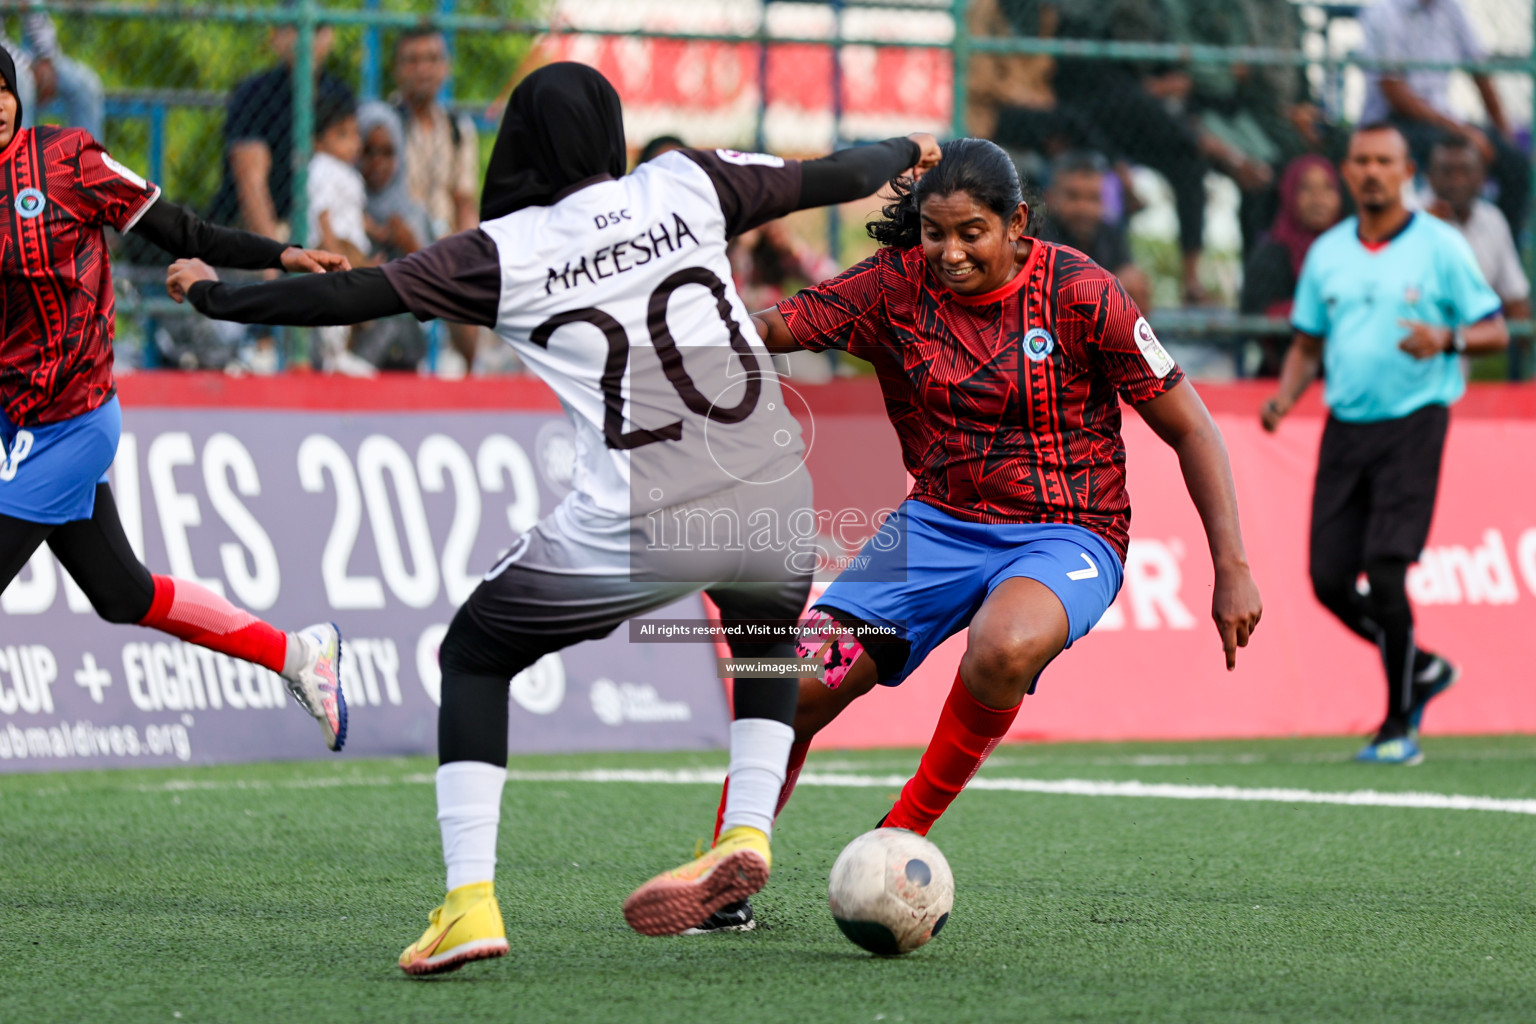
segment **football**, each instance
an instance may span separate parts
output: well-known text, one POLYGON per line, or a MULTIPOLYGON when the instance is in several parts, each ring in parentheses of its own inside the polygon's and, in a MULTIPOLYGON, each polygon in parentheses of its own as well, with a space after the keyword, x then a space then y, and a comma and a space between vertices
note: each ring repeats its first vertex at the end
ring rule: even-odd
POLYGON ((829 906, 839 928, 852 942, 877 955, 894 956, 911 952, 935 937, 947 922, 953 903, 954 888, 952 874, 943 853, 929 840, 905 829, 881 828, 862 834, 846 846, 832 867, 829 884, 829 906))

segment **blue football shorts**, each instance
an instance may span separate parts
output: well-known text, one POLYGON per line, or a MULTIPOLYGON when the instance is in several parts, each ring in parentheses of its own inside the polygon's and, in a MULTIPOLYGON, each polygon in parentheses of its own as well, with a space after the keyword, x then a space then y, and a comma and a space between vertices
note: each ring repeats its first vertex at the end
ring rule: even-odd
POLYGON ((1058 597, 1067 614, 1069 629, 1067 647, 1089 632, 1112 603, 1123 581, 1123 566, 1119 555, 1104 539, 1086 528, 1067 524, 988 524, 962 521, 920 501, 905 501, 819 599, 814 607, 844 613, 873 625, 888 628, 909 646, 908 657, 898 671, 882 664, 882 685, 898 685, 942 642, 967 626, 988 595, 1005 580, 1027 577, 1043 584, 1058 597))
POLYGON ((93 411, 58 423, 18 428, 0 412, 0 513, 33 523, 60 524, 92 517, 97 484, 106 482, 106 473, 116 454, 122 426, 120 404, 115 396, 93 411))

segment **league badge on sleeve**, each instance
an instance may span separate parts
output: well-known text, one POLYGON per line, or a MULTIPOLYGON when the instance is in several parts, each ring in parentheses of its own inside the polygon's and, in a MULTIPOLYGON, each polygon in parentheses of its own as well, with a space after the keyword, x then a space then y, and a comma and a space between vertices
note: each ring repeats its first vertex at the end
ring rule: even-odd
POLYGON ((1133 328, 1133 335, 1138 348, 1155 376, 1160 379, 1166 377, 1175 367, 1176 363, 1160 343, 1145 317, 1138 317, 1133 328))
POLYGON ((16 195, 14 206, 17 213, 22 219, 33 219, 42 214, 47 204, 45 196, 39 189, 30 187, 22 190, 16 195))
POLYGON ((118 162, 109 155, 103 152, 101 156, 103 162, 108 168, 140 189, 148 188, 148 183, 144 178, 125 166, 118 162))
POLYGON ((784 166, 784 160, 780 157, 771 154, 742 152, 728 149, 716 149, 716 154, 721 160, 741 166, 750 166, 754 165, 767 167, 780 168, 784 166))

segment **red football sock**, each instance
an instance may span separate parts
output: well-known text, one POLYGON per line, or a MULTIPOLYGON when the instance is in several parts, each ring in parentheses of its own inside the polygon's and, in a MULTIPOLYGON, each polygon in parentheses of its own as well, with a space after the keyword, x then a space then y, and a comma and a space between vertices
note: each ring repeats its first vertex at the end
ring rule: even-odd
POLYGON ((904 788, 900 797, 885 819, 885 826, 909 829, 924 835, 971 779, 1011 726, 1021 706, 1000 710, 985 706, 968 692, 958 673, 917 772, 904 788))
POLYGON ((189 581, 154 575, 154 595, 150 609, 139 624, 161 630, 186 641, 257 664, 279 673, 283 670, 287 648, 287 634, 234 605, 206 588, 189 581))
POLYGON ((791 746, 787 762, 786 778, 779 795, 774 812, 775 820, 787 804, 794 790, 806 760, 811 745, 810 741, 796 741, 791 746))
MULTIPOLYGON (((781 789, 774 812, 775 819, 780 814, 790 798, 805 762, 810 746, 810 741, 796 741, 791 746, 787 764, 786 779, 781 789)), ((718 841, 723 822, 729 789, 729 778, 722 787, 722 793, 717 813, 713 841, 718 841)))

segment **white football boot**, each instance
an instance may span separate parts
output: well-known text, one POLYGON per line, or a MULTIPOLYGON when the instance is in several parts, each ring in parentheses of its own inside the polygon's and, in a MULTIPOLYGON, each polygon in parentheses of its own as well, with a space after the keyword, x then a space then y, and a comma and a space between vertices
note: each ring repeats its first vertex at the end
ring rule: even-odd
POLYGON ((289 690, 297 702, 319 722, 328 748, 340 752, 346 740, 348 715, 340 674, 341 662, 341 639, 338 627, 332 623, 319 623, 289 634, 290 641, 302 644, 303 660, 294 672, 283 674, 289 690))

